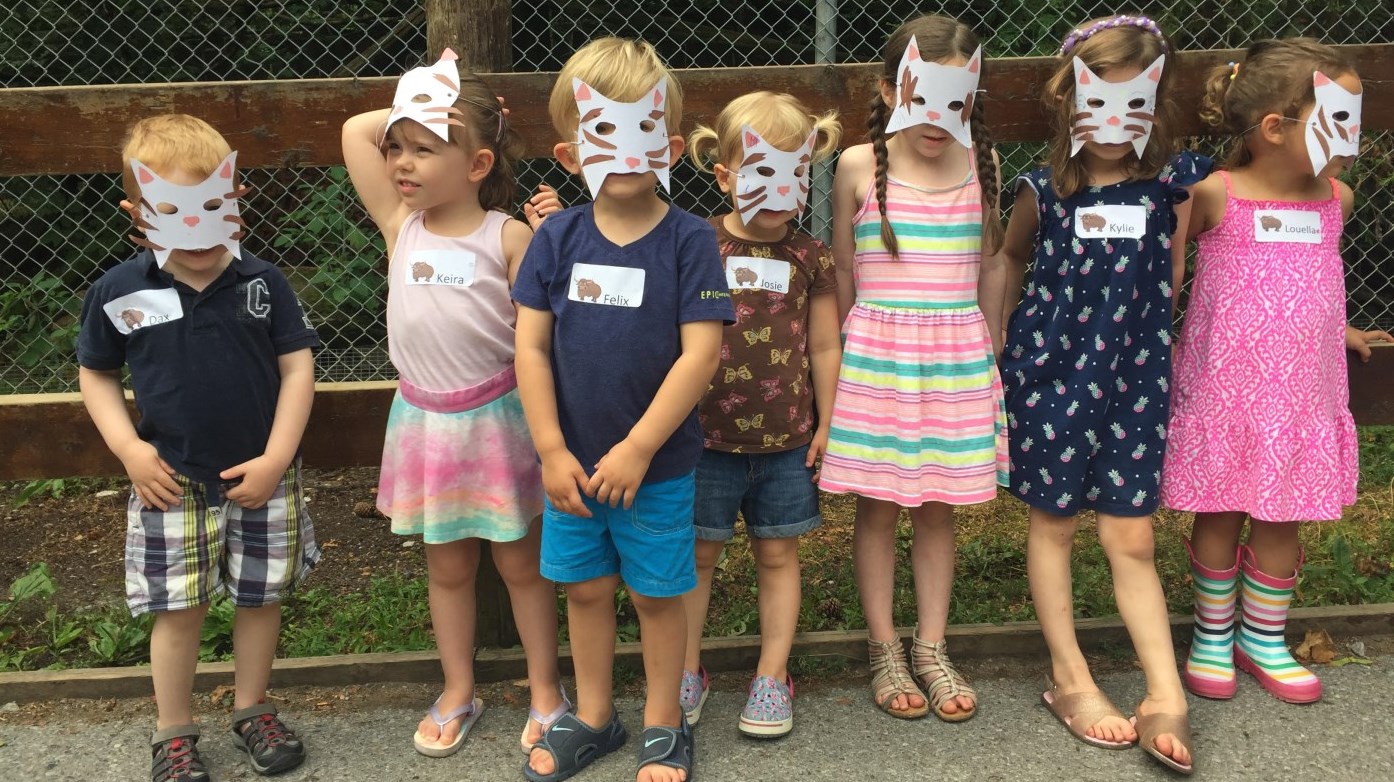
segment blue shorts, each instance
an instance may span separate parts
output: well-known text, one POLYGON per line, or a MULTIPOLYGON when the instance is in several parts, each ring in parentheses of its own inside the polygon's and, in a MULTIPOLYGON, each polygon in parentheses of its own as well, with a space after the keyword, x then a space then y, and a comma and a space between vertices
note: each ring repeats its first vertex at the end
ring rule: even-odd
POLYGON ((641 485, 630 509, 612 507, 581 495, 592 517, 585 518, 559 511, 548 500, 544 506, 539 571, 544 578, 560 583, 577 583, 618 574, 629 588, 641 595, 658 598, 679 596, 696 587, 693 523, 694 473, 663 481, 641 485))
POLYGON ((814 470, 805 466, 808 449, 806 445, 792 450, 772 453, 743 454, 704 450, 696 471, 697 488, 694 515, 695 536, 700 540, 725 541, 733 537, 738 512, 744 518, 747 534, 757 538, 791 538, 817 528, 822 523, 817 487, 812 480, 814 470))

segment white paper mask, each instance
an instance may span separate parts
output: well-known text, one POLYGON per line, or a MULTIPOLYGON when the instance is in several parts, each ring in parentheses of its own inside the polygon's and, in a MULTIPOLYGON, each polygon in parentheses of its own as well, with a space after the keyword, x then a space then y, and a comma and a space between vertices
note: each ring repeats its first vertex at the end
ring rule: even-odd
POLYGON ((141 193, 140 201, 136 208, 136 225, 146 234, 145 239, 131 237, 137 244, 152 249, 158 266, 163 268, 172 250, 203 250, 221 245, 236 257, 240 251, 240 240, 245 235, 238 200, 248 189, 234 189, 235 151, 227 156, 207 179, 196 185, 175 185, 161 178, 154 171, 137 160, 132 160, 131 165, 141 193))
POLYGON ((1161 55, 1136 77, 1126 82, 1114 83, 1103 80, 1077 57, 1073 58, 1075 81, 1075 113, 1073 119, 1073 140, 1071 155, 1076 155, 1087 140, 1105 144, 1131 143, 1137 156, 1141 158, 1148 143, 1156 117, 1157 90, 1165 62, 1165 55, 1161 55))
POLYGON ((974 106, 981 68, 981 46, 976 50, 965 66, 951 66, 922 60, 916 40, 912 35, 901 60, 896 88, 896 103, 885 127, 887 133, 922 124, 931 124, 949 133, 957 142, 966 147, 972 147, 969 119, 974 106))
POLYGON ((736 180, 735 193, 738 212, 744 224, 748 224, 751 218, 761 210, 781 211, 795 210, 801 215, 805 207, 810 187, 810 171, 817 134, 815 130, 800 148, 792 152, 780 150, 767 142, 750 126, 742 126, 742 160, 735 174, 736 180))
POLYGON ((654 171, 665 191, 669 190, 670 170, 669 138, 666 123, 666 79, 661 80, 640 99, 632 103, 622 103, 607 98, 578 78, 573 78, 573 91, 578 106, 577 155, 592 198, 596 197, 606 176, 612 173, 638 173, 654 171))
POLYGON ((444 141, 449 141, 448 125, 464 125, 457 117, 463 113, 454 104, 460 95, 460 81, 456 53, 447 47, 436 63, 428 67, 418 67, 410 70, 399 79, 386 127, 402 119, 411 119, 423 125, 444 141))
POLYGON ((1305 140, 1314 175, 1319 175, 1334 156, 1354 156, 1358 155, 1363 93, 1351 93, 1334 80, 1317 70, 1313 77, 1315 103, 1306 125, 1305 140))

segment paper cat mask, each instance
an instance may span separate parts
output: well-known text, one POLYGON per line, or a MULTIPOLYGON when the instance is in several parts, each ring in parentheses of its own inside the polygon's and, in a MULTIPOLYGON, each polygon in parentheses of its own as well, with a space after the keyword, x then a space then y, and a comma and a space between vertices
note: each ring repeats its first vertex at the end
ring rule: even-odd
POLYGON ((1163 53, 1136 77, 1126 82, 1116 83, 1104 81, 1077 57, 1073 58, 1075 81, 1075 110, 1073 123, 1071 156, 1076 155, 1087 140, 1105 144, 1130 143, 1140 159, 1149 141, 1156 115, 1157 91, 1165 61, 1163 53))
POLYGON ((394 95, 392 109, 386 124, 387 128, 401 119, 410 119, 420 123, 444 141, 449 141, 449 125, 465 125, 458 117, 463 113, 454 104, 460 95, 460 81, 456 53, 447 47, 436 64, 411 69, 400 78, 394 95))
POLYGON ((195 185, 176 185, 165 180, 138 160, 130 161, 140 192, 140 200, 133 211, 136 226, 145 233, 145 238, 130 237, 136 244, 153 250, 158 267, 163 268, 172 250, 205 250, 221 245, 236 257, 240 251, 240 239, 245 236, 245 223, 240 216, 239 198, 247 193, 247 188, 234 188, 236 151, 225 158, 208 178, 195 185))
POLYGON ((596 197, 606 177, 612 173, 638 173, 653 171, 665 191, 669 190, 670 171, 669 136, 665 118, 666 112, 667 80, 663 79, 646 91, 643 97, 632 103, 623 103, 609 99, 578 78, 573 78, 573 92, 578 106, 579 120, 576 138, 577 156, 592 198, 596 197))
POLYGON ((810 186, 810 172, 817 135, 814 131, 799 149, 791 152, 780 150, 767 142, 751 127, 743 126, 741 131, 742 145, 742 160, 735 174, 735 193, 738 212, 744 225, 760 210, 782 211, 795 210, 801 215, 806 205, 810 186))
POLYGON ((1306 147, 1312 164, 1314 175, 1319 175, 1333 157, 1358 155, 1363 93, 1350 93, 1338 83, 1321 72, 1316 70, 1313 77, 1315 104, 1307 121, 1305 132, 1306 147))
POLYGON ((981 69, 981 47, 976 49, 965 66, 950 66, 921 59, 916 39, 911 36, 900 64, 896 86, 896 101, 885 130, 889 133, 920 124, 931 124, 949 133, 957 142, 966 147, 972 147, 971 131, 969 121, 975 100, 981 69))

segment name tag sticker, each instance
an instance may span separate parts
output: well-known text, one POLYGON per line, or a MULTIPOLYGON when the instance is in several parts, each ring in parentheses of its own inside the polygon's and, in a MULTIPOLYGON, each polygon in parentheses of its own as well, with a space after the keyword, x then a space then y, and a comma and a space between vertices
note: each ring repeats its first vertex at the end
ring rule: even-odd
POLYGON ((103 306, 103 310, 120 333, 128 335, 137 330, 177 320, 183 317, 182 307, 177 291, 171 288, 138 291, 115 299, 103 306))
POLYGON ((1269 210, 1259 209, 1254 211, 1254 238, 1256 242, 1272 243, 1276 242, 1318 244, 1322 242, 1322 225, 1320 213, 1306 210, 1269 210))
POLYGON ((783 294, 787 294, 789 290, 790 266, 789 262, 773 259, 742 256, 731 256, 726 263, 726 273, 728 285, 732 290, 757 289, 783 294))
POLYGON ((1110 238, 1125 238, 1138 239, 1146 236, 1147 226, 1147 208, 1141 205, 1096 205, 1075 209, 1074 230, 1076 237, 1083 239, 1110 238))
POLYGON ((642 304, 645 284, 645 269, 581 263, 574 264, 568 291, 568 299, 583 303, 636 308, 642 304))
POLYGON ((475 275, 476 257, 474 253, 462 250, 413 250, 408 257, 408 261, 405 265, 405 282, 410 285, 444 285, 460 287, 467 287, 471 285, 475 275))

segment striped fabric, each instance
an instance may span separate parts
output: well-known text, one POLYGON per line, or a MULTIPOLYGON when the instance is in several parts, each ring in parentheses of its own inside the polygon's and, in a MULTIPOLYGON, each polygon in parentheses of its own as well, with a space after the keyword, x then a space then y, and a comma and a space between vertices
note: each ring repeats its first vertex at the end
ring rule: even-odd
POLYGON ((1241 621, 1236 640, 1236 661, 1240 668, 1255 676, 1263 687, 1276 697, 1291 702, 1310 702, 1320 698, 1321 682, 1313 673, 1299 664, 1289 652, 1284 636, 1289 608, 1295 590, 1296 576, 1280 579, 1261 572, 1254 562, 1252 553, 1244 547, 1241 571, 1241 621))
POLYGON ((844 325, 846 340, 820 487, 832 493, 854 493, 912 507, 931 501, 970 505, 991 500, 1006 477, 1006 431, 1001 382, 992 356, 989 332, 976 300, 981 254, 981 190, 971 172, 959 186, 928 190, 889 179, 887 189, 887 213, 899 243, 899 260, 892 258, 880 240, 880 217, 873 186, 854 220, 857 301, 844 325))
MULTIPOLYGON (((1235 608, 1238 580, 1238 565, 1224 571, 1207 568, 1196 561, 1192 553, 1191 564, 1194 592, 1194 633, 1189 655, 1185 665, 1184 677, 1187 688, 1195 694, 1211 698, 1232 698, 1236 689, 1236 677, 1233 662, 1235 608)), ((1186 540, 1188 553, 1191 544, 1186 540)))

